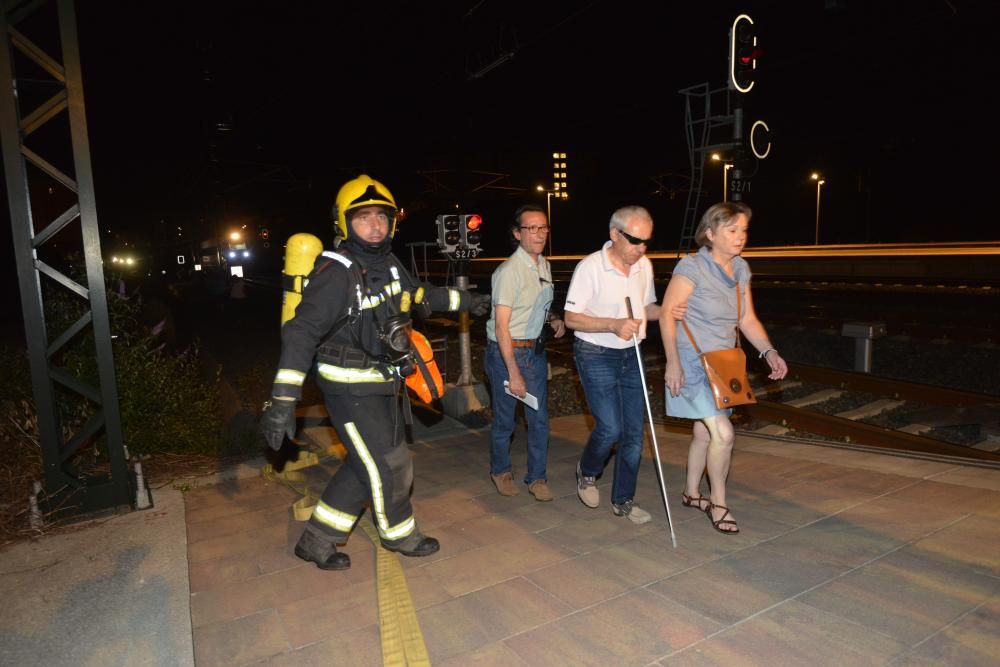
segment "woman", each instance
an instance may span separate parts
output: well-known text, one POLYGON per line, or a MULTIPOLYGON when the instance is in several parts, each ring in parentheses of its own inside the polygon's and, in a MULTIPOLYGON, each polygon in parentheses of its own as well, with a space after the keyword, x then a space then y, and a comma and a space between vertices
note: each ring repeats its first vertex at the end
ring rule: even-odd
POLYGON ((667 415, 694 419, 693 438, 689 449, 686 484, 681 503, 707 512, 714 529, 727 534, 737 534, 739 528, 727 504, 726 481, 730 467, 735 430, 729 420, 732 409, 717 410, 708 381, 691 341, 670 314, 679 305, 687 304, 685 321, 703 353, 735 346, 737 326, 772 369, 768 377, 776 381, 786 376, 787 364, 773 347, 754 310, 750 284, 751 271, 740 255, 746 243, 751 211, 743 202, 725 202, 709 207, 696 230, 695 239, 700 248, 697 254, 682 258, 676 265, 665 294, 660 321, 661 333, 667 359, 665 381, 667 415), (700 483, 707 470, 711 496, 701 496, 700 483), (740 294, 740 320, 737 324, 737 288, 740 294))

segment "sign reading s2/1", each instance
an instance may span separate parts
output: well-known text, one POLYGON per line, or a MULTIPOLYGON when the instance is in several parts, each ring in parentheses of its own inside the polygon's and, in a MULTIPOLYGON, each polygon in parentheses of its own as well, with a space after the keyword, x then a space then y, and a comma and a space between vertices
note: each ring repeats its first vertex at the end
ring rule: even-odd
POLYGON ((731 194, 749 194, 751 191, 751 181, 748 179, 742 179, 732 178, 729 182, 729 189, 731 194))

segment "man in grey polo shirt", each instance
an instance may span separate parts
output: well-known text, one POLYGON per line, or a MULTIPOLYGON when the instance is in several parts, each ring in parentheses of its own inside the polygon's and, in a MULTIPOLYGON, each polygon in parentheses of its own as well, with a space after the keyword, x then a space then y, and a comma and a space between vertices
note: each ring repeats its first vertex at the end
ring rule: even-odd
POLYGON ((558 338, 565 334, 565 325, 550 309, 554 293, 549 263, 542 255, 548 236, 549 226, 545 211, 536 205, 524 205, 516 211, 509 231, 518 245, 514 253, 495 270, 492 276, 492 312, 486 326, 488 341, 485 364, 491 387, 493 419, 491 433, 490 475, 500 495, 513 496, 519 492, 513 478, 510 450, 517 400, 505 392, 505 381, 513 395, 522 398, 529 393, 537 399, 538 409, 524 406, 528 426, 527 451, 527 469, 523 480, 537 501, 550 501, 553 497, 547 484, 546 469, 549 429, 547 406, 547 358, 544 347, 543 327, 550 326, 558 338))

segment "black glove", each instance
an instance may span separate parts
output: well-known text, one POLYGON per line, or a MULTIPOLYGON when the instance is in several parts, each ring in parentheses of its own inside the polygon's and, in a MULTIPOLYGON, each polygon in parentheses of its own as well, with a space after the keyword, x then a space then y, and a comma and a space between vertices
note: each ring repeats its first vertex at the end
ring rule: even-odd
POLYGON ((265 403, 264 410, 261 416, 258 428, 260 434, 271 448, 277 451, 281 449, 285 437, 293 438, 296 431, 295 414, 296 400, 287 400, 273 399, 265 403))
POLYGON ((491 295, 485 294, 471 293, 471 302, 469 310, 470 314, 476 317, 481 317, 489 313, 491 309, 491 295))

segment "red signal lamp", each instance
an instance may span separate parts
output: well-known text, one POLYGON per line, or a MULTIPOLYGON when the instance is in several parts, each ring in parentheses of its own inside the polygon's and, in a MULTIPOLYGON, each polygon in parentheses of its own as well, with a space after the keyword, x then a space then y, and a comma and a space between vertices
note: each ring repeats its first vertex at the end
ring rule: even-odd
POLYGON ((748 65, 752 64, 754 60, 758 59, 762 56, 764 52, 762 48, 757 46, 748 54, 738 56, 740 63, 744 65, 748 65))

